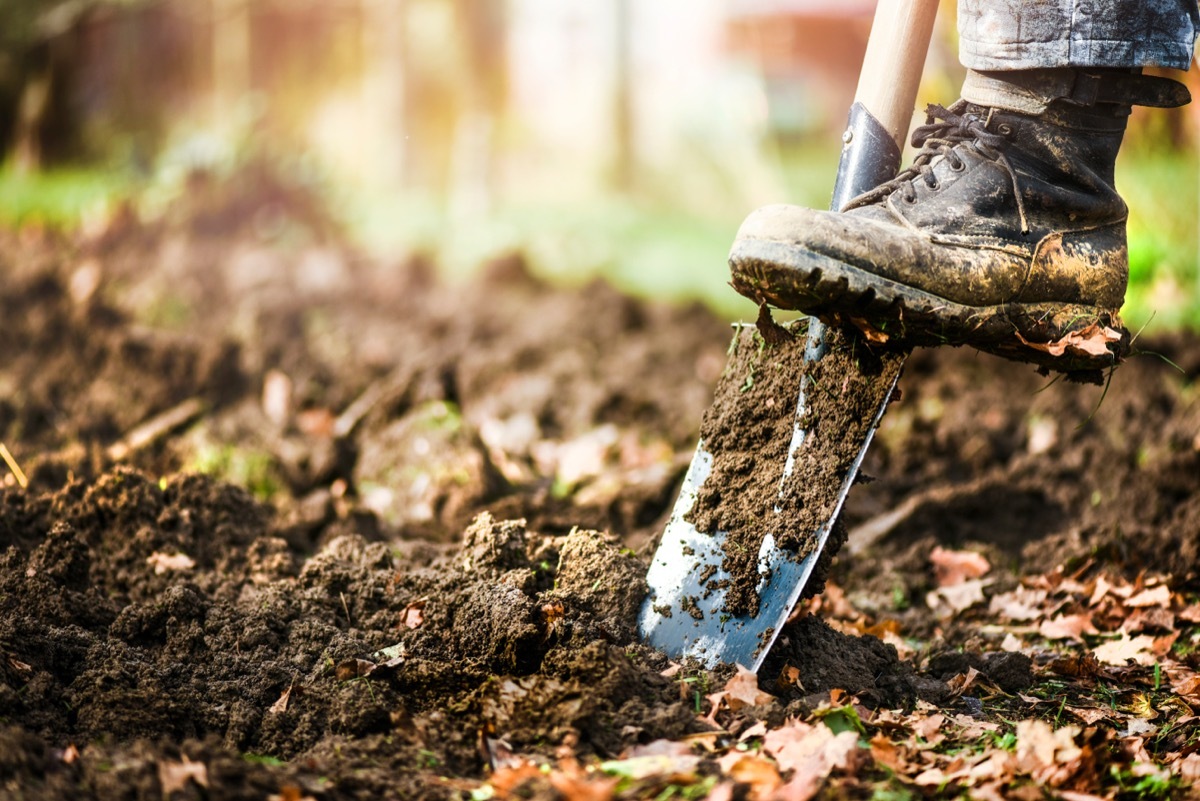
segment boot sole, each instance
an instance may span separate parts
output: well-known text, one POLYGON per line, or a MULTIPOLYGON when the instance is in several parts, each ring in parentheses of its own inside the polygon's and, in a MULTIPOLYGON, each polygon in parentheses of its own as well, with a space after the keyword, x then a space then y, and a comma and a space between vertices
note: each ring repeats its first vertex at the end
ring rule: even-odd
POLYGON ((800 311, 836 323, 850 323, 867 332, 869 338, 896 347, 966 345, 1010 359, 1029 362, 1086 381, 1098 381, 1103 370, 1114 367, 1128 354, 1131 337, 1115 310, 1086 305, 1050 302, 1024 303, 1015 302, 985 306, 966 305, 890 280, 849 264, 787 243, 765 240, 736 241, 729 259, 735 289, 753 300, 800 311), (1120 339, 1107 343, 1103 353, 1091 353, 1069 345, 1061 355, 1053 355, 1044 348, 1087 329, 1094 324, 1114 330, 1120 339))

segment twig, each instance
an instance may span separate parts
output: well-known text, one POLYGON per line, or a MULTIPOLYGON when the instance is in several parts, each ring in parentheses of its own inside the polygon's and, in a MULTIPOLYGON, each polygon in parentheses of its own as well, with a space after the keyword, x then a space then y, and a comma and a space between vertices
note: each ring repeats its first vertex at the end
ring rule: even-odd
POLYGON ((4 443, 0 443, 0 455, 11 470, 19 485, 23 489, 28 487, 28 479, 18 463, 4 443))
POLYGON ((119 461, 155 442, 173 430, 189 422, 203 413, 205 408, 203 400, 194 397, 184 401, 174 407, 151 418, 133 429, 121 440, 107 448, 107 456, 114 461, 119 461))

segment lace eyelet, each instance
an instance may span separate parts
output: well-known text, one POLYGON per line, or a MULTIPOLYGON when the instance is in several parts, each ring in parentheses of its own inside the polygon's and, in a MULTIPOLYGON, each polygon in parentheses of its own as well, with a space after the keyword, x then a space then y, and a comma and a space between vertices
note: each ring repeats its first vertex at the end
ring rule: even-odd
POLYGON ((1007 136, 1012 134, 1013 130, 1011 126, 1005 123, 1002 123, 997 126, 997 132, 1002 135, 1007 136))
POLYGON ((917 202, 917 197, 914 195, 911 196, 906 195, 902 196, 903 203, 904 202, 909 205, 915 205, 917 202))
POLYGON ((961 172, 965 171, 966 167, 966 163, 962 161, 950 161, 949 165, 950 169, 954 172, 961 172))
POLYGON ((926 186, 932 191, 939 191, 942 185, 940 181, 935 181, 932 183, 926 182, 926 186))

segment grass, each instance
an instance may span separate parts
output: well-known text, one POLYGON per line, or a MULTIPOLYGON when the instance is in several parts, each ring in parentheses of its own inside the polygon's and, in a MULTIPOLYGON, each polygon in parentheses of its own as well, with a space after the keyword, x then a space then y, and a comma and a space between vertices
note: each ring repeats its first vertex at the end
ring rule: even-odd
POLYGON ((0 168, 0 222, 9 225, 41 224, 46 226, 68 228, 80 225, 88 214, 103 207, 112 200, 128 194, 134 185, 133 178, 118 172, 91 167, 60 168, 44 172, 21 173, 9 167, 0 168))

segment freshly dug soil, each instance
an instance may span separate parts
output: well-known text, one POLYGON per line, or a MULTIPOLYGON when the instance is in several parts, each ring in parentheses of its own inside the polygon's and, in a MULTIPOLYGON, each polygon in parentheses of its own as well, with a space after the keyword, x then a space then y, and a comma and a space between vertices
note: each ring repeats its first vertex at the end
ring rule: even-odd
MULTIPOLYGON (((828 352, 819 361, 804 361, 807 327, 803 320, 786 328, 774 324, 764 306, 757 328, 740 328, 730 346, 729 362, 717 386, 714 402, 701 421, 700 439, 713 458, 712 472, 699 490, 689 519, 701 532, 727 532, 722 568, 732 576, 726 599, 726 612, 737 616, 758 614, 759 551, 765 538, 771 534, 777 547, 795 551, 801 559, 818 546, 818 529, 831 524, 841 489, 904 362, 899 353, 874 353, 857 334, 832 328, 825 333, 828 352), (796 424, 807 432, 795 460, 795 472, 784 478, 789 449, 796 424), (806 394, 803 416, 797 421, 797 401, 802 385, 806 394)), ((824 582, 824 569, 815 571, 805 596, 819 593, 824 582)))
MULTIPOLYGON (((728 324, 700 308, 672 308, 627 298, 601 283, 572 289, 544 286, 518 256, 492 264, 461 285, 442 282, 425 259, 382 265, 353 252, 310 198, 264 173, 245 172, 228 182, 200 181, 161 219, 145 223, 126 213, 89 235, 0 231, 0 437, 31 478, 25 489, 6 471, 0 485, 0 797, 19 799, 467 798, 511 753, 610 758, 635 745, 710 730, 706 698, 728 675, 685 669, 667 678, 667 660, 635 642, 648 550, 663 526, 727 358, 728 324)), ((851 492, 844 517, 851 533, 889 513, 893 522, 862 549, 841 550, 831 573, 852 604, 935 649, 905 663, 883 642, 832 630, 820 617, 801 616, 783 630, 761 676, 777 701, 739 711, 776 721, 834 689, 856 693, 864 703, 905 706, 915 697, 955 704, 946 682, 972 668, 1008 692, 1026 685, 1030 669, 985 632, 986 603, 945 621, 924 602, 936 579, 928 556, 935 544, 987 553, 993 590, 1065 563, 1071 570, 1166 571, 1174 593, 1196 592, 1200 558, 1200 341, 1192 334, 1139 344, 1166 357, 1129 358, 1104 390, 1046 383, 1027 367, 960 350, 914 353, 863 469, 876 480, 851 492)), ((865 418, 881 401, 850 411, 853 386, 816 372, 811 424, 819 433, 830 415, 865 418)), ((787 437, 769 437, 766 419, 749 427, 781 470, 796 397, 791 389, 774 420, 787 437)), ((769 398, 761 370, 747 396, 769 398)), ((822 502, 788 497, 799 509, 818 510, 822 502)))

